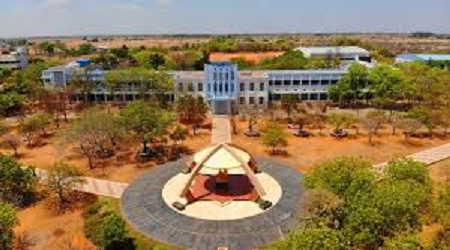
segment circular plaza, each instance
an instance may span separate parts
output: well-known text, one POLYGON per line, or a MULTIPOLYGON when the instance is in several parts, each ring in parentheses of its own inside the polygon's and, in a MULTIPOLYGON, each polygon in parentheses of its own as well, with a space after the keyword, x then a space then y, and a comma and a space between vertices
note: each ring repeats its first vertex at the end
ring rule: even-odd
POLYGON ((174 246, 192 249, 217 249, 221 247, 229 249, 251 249, 267 245, 280 238, 287 236, 289 230, 298 226, 298 209, 302 191, 299 184, 302 178, 301 174, 293 168, 267 158, 254 158, 242 148, 229 144, 219 144, 205 149, 188 159, 184 159, 154 168, 143 174, 126 189, 121 200, 121 207, 126 219, 139 231, 149 237, 174 246))

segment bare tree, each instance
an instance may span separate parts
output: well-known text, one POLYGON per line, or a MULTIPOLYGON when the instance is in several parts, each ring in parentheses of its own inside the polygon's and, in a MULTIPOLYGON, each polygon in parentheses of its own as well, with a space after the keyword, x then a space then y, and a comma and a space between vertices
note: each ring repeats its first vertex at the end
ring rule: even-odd
POLYGON ((81 174, 77 168, 62 162, 55 163, 48 171, 47 184, 48 188, 51 193, 55 194, 58 199, 59 203, 59 208, 63 210, 64 206, 71 200, 67 197, 74 192, 72 191, 84 183, 84 179, 81 178, 81 174))
POLYGON ((408 142, 409 137, 413 134, 424 125, 419 121, 415 119, 407 118, 403 118, 399 123, 399 127, 404 131, 405 141, 406 142, 408 142))
POLYGON ((15 236, 14 241, 14 245, 13 249, 16 250, 30 250, 36 245, 35 243, 35 239, 31 237, 29 233, 26 231, 21 231, 23 232, 16 233, 15 236))
POLYGON ((3 136, 3 141, 4 145, 13 150, 15 158, 16 157, 18 156, 18 149, 21 143, 20 137, 19 137, 16 135, 8 133, 3 136))

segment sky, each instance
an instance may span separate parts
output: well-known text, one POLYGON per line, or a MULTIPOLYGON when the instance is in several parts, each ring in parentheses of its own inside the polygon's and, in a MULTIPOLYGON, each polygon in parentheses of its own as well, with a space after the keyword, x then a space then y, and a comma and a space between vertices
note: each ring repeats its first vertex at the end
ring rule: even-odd
POLYGON ((196 34, 209 33, 213 34, 240 33, 283 33, 288 32, 297 33, 348 32, 402 32, 429 31, 439 33, 450 33, 450 0, 0 0, 0 37, 88 35, 103 34, 196 34))

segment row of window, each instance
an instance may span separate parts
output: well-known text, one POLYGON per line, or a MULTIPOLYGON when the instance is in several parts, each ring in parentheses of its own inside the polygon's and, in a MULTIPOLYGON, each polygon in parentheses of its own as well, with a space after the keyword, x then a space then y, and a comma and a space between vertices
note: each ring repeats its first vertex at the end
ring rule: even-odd
POLYGON ((230 72, 230 75, 228 72, 222 73, 218 72, 214 72, 213 75, 214 82, 215 81, 223 81, 234 80, 234 76, 233 72, 230 72))
MULTIPOLYGON (((246 102, 246 98, 244 97, 240 97, 239 101, 240 103, 240 105, 247 105, 245 104, 251 105, 255 105, 256 103, 256 98, 254 97, 249 97, 248 102, 247 104, 246 102)), ((263 97, 258 97, 258 105, 263 105, 265 101, 265 98, 263 97)))
MULTIPOLYGON (((329 95, 326 93, 304 93, 300 95, 301 99, 306 101, 309 100, 327 100, 329 99, 329 95)), ((283 94, 271 94, 269 98, 272 101, 281 101, 282 95, 283 94)))
MULTIPOLYGON (((248 90, 251 91, 255 91, 256 89, 256 85, 258 84, 254 83, 250 83, 249 86, 248 90)), ((259 83, 259 91, 265 91, 265 83, 259 83)), ((245 86, 246 84, 244 83, 240 83, 240 91, 242 92, 246 90, 246 86, 245 86)))
POLYGON ((269 81, 269 86, 292 86, 290 85, 296 86, 300 86, 300 85, 304 86, 317 85, 332 85, 337 84, 339 80, 335 79, 331 80, 292 80, 294 81, 288 80, 283 81, 281 80, 269 81))
MULTIPOLYGON (((179 92, 183 92, 185 90, 184 88, 184 84, 182 83, 178 83, 178 90, 179 92)), ((199 92, 203 92, 203 83, 198 83, 197 86, 197 91, 199 92)), ((195 84, 191 83, 189 84, 188 85, 188 91, 190 92, 194 92, 194 85, 195 84)))

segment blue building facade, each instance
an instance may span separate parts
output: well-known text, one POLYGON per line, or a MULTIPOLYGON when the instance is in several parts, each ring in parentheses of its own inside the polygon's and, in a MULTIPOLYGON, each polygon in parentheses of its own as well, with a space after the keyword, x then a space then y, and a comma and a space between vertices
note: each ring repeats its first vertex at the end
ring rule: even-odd
POLYGON ((212 108, 214 108, 215 112, 219 114, 223 113, 227 113, 231 110, 233 105, 237 102, 238 98, 238 83, 239 75, 237 65, 229 62, 215 62, 205 66, 204 75, 204 82, 206 83, 205 96, 207 100, 210 104, 212 108))

